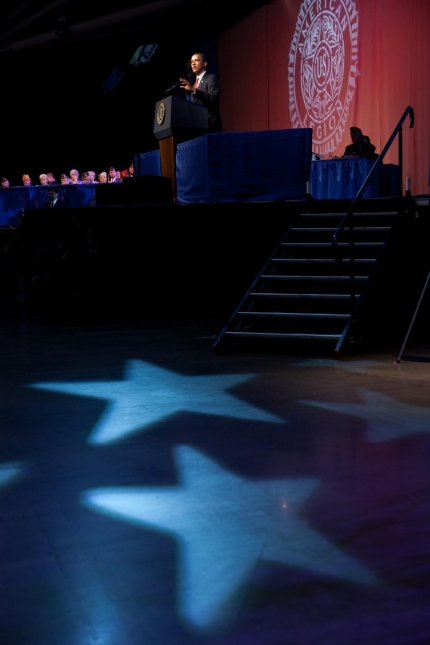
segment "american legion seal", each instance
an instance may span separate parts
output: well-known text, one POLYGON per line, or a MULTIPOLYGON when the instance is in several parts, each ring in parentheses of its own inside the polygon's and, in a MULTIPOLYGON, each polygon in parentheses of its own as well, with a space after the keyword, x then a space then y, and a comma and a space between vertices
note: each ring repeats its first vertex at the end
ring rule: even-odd
POLYGON ((301 5, 290 49, 288 62, 289 108, 293 128, 313 128, 313 152, 324 155, 335 150, 342 138, 346 125, 350 103, 354 95, 358 73, 358 33, 359 17, 355 3, 351 0, 304 0, 301 5))

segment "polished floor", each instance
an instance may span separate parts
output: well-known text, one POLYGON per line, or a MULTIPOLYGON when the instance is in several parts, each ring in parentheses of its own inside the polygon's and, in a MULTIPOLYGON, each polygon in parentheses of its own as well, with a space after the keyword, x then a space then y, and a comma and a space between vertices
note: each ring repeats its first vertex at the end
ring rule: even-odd
POLYGON ((7 315, 1 319, 0 598, 0 645, 400 645, 429 645, 430 633, 430 345, 408 346, 399 364, 395 362, 399 347, 374 349, 337 361, 330 357, 243 352, 213 355, 210 339, 220 331, 221 321, 210 318, 71 325, 7 315))

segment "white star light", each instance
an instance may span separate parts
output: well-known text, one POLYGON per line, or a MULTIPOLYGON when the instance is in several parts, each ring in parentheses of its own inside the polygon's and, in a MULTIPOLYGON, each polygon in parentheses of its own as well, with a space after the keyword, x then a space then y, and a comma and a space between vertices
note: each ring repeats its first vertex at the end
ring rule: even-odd
POLYGON ((252 374, 244 374, 213 376, 184 376, 155 366, 145 361, 134 360, 127 363, 124 380, 100 382, 44 383, 30 385, 30 387, 64 393, 96 398, 109 401, 107 408, 93 429, 89 438, 89 443, 98 444, 112 442, 143 429, 155 422, 179 412, 193 412, 275 423, 286 423, 286 421, 239 399, 225 391, 256 376, 252 374))
POLYGON ((348 403, 331 403, 322 401, 302 400, 301 403, 315 407, 358 417, 368 422, 367 437, 368 442, 382 442, 396 439, 418 433, 430 433, 430 408, 426 407, 410 405, 389 397, 363 389, 359 391, 364 402, 359 404, 348 403))
POLYGON ((213 628, 234 619, 241 585, 249 584, 260 563, 270 561, 308 570, 324 575, 366 584, 375 584, 376 578, 361 565, 332 545, 297 516, 299 509, 310 497, 318 485, 317 480, 308 478, 263 481, 246 480, 222 469, 216 463, 189 447, 181 446, 175 452, 179 483, 176 487, 125 487, 93 489, 83 494, 83 503, 88 507, 120 519, 166 532, 178 539, 179 549, 178 576, 178 599, 180 615, 198 629, 213 628))

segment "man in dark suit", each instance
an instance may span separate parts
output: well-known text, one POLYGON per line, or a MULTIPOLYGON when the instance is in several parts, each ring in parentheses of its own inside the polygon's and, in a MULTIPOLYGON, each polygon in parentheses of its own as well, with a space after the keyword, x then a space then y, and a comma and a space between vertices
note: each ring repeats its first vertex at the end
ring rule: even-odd
POLYGON ((216 75, 207 72, 206 70, 208 63, 204 54, 200 53, 195 53, 191 58, 191 69, 196 78, 194 86, 186 79, 180 78, 181 85, 180 87, 190 93, 190 100, 195 103, 207 107, 208 111, 208 120, 209 132, 222 132, 222 123, 219 111, 219 96, 220 90, 219 81, 216 75))
POLYGON ((356 158, 369 158, 378 157, 375 153, 375 146, 371 143, 369 138, 363 134, 360 128, 356 127, 350 127, 350 134, 352 143, 346 146, 343 157, 356 158))
POLYGON ((58 192, 53 188, 50 188, 48 192, 49 201, 44 204, 45 208, 56 208, 64 206, 63 202, 57 198, 59 198, 58 192))

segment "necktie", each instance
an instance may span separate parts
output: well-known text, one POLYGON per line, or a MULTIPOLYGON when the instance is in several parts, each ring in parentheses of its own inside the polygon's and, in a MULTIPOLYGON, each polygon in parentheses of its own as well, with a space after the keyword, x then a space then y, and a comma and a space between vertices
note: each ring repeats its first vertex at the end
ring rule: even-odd
POLYGON ((55 202, 51 201, 50 206, 52 209, 54 207, 54 203, 55 202))
POLYGON ((197 89, 199 84, 199 80, 200 79, 196 78, 194 86, 194 89, 197 89))

